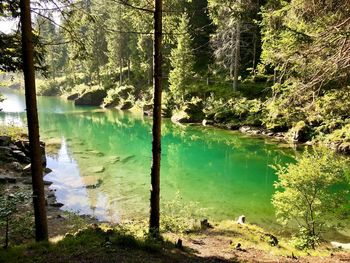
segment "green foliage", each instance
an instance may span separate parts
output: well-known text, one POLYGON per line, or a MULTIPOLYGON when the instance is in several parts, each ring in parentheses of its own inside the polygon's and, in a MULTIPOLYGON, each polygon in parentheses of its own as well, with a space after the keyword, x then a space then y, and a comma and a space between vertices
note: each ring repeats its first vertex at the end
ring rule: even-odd
POLYGON ((315 247, 323 231, 329 227, 334 227, 338 224, 337 220, 341 217, 350 204, 349 191, 350 190, 348 165, 345 159, 337 156, 328 150, 316 150, 312 152, 305 151, 302 156, 297 158, 297 163, 293 163, 289 164, 285 167, 277 166, 278 181, 274 184, 277 190, 273 197, 272 202, 276 210, 276 215, 280 223, 285 224, 297 224, 301 232, 298 237, 299 247, 315 247))
POLYGON ((15 232, 21 232, 22 236, 27 235, 26 231, 28 226, 27 224, 21 224, 20 221, 23 223, 27 217, 21 218, 15 217, 18 210, 18 206, 28 203, 30 199, 31 195, 26 192, 10 192, 8 188, 4 190, 1 190, 0 203, 0 225, 5 228, 5 238, 4 247, 7 248, 9 244, 9 237, 10 233, 15 232))
POLYGON ((194 68, 194 56, 192 52, 191 42, 192 40, 190 35, 188 32, 189 24, 189 20, 185 12, 181 17, 179 25, 179 32, 181 32, 178 38, 177 47, 171 51, 171 63, 172 69, 169 74, 169 80, 170 86, 169 88, 175 98, 178 99, 182 97, 188 93, 190 82, 194 75, 193 66, 194 68))
POLYGON ((104 107, 110 108, 124 105, 129 102, 133 104, 135 103, 135 98, 133 94, 133 93, 135 89, 133 86, 129 85, 124 85, 126 86, 119 86, 113 89, 108 90, 107 95, 104 99, 103 104, 104 107))
POLYGON ((57 81, 53 80, 46 80, 38 79, 37 81, 36 79, 37 87, 37 95, 44 96, 58 96, 62 94, 61 88, 57 81))
POLYGON ((1 135, 3 136, 7 136, 11 137, 12 140, 18 140, 22 138, 27 136, 26 133, 26 129, 25 131, 24 127, 13 125, 2 125, 0 124, 1 135))
POLYGON ((238 97, 232 98, 226 101, 222 99, 216 100, 212 94, 206 101, 206 105, 204 109, 205 115, 206 113, 206 118, 211 119, 219 123, 230 123, 234 125, 238 128, 239 126, 246 125, 257 126, 261 125, 260 119, 263 113, 263 105, 260 100, 257 99, 249 100, 243 97, 238 97))
POLYGON ((194 202, 190 202, 185 205, 183 204, 182 199, 178 191, 173 199, 173 200, 164 203, 161 210, 161 231, 163 232, 184 233, 195 229, 201 226, 199 220, 204 217, 205 210, 203 208, 199 208, 198 204, 194 202))

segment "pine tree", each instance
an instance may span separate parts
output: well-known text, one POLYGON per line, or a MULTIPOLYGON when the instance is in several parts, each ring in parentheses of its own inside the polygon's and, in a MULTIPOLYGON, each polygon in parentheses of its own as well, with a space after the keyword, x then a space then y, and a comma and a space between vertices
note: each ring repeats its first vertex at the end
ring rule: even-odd
POLYGON ((169 75, 170 90, 175 99, 177 99, 189 92, 191 79, 194 77, 194 73, 193 69, 194 65, 194 58, 193 51, 191 45, 192 40, 190 35, 188 31, 189 27, 189 21, 188 17, 186 13, 184 13, 181 18, 179 25, 179 34, 177 45, 171 52, 171 60, 170 58, 172 69, 169 75))

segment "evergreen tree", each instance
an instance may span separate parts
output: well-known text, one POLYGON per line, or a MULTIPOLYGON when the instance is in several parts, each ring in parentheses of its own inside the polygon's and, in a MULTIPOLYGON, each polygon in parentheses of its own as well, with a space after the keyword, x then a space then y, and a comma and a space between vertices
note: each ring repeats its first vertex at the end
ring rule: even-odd
POLYGON ((179 35, 177 45, 171 52, 171 60, 170 58, 172 69, 169 75, 170 90, 175 98, 178 99, 183 96, 190 91, 190 87, 191 81, 194 76, 194 69, 193 71, 194 63, 194 57, 191 43, 192 39, 188 31, 189 25, 189 21, 188 17, 185 12, 181 17, 179 25, 179 35))

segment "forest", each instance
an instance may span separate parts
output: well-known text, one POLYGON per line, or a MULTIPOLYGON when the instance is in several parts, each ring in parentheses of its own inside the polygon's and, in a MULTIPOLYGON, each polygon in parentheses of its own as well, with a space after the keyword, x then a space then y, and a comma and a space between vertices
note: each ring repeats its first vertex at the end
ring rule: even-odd
POLYGON ((350 225, 348 221, 350 208, 350 2, 346 0, 83 0, 6 1, 0 1, 0 21, 14 21, 14 27, 0 33, 0 223, 5 239, 4 251, 0 250, 0 261, 43 262, 48 259, 53 262, 184 262, 254 262, 256 256, 269 261, 334 262, 349 260, 350 225), (19 225, 24 211, 29 214, 24 217, 32 227, 28 230, 19 225), (33 249, 29 239, 46 243, 33 249), (59 241, 52 241, 53 231, 61 234, 59 241), (74 201, 87 195, 87 201, 74 201), (66 176, 78 174, 79 180, 66 176), (32 255, 31 259, 24 260, 26 254, 32 255), (68 186, 62 186, 65 179, 68 186))

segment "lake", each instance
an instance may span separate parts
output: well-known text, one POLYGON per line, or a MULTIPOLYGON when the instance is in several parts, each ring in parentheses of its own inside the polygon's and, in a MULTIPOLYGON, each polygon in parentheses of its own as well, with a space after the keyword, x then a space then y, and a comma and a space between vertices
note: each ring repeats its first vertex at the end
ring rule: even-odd
MULTIPOLYGON (((54 170, 44 178, 54 183, 49 187, 56 190, 57 201, 64 204, 62 209, 94 216, 100 220, 114 222, 131 219, 148 218, 151 157, 151 129, 152 119, 141 114, 114 110, 106 110, 94 107, 77 107, 71 102, 56 97, 38 97, 41 139, 47 142, 47 166, 54 170)), ((273 184, 277 177, 271 165, 278 163, 284 164, 292 161, 297 151, 266 139, 245 136, 239 132, 227 131, 209 127, 193 126, 181 126, 173 124, 168 120, 164 120, 162 128, 161 203, 165 205, 176 198, 179 207, 191 207, 204 209, 200 212, 210 220, 234 219, 243 214, 249 223, 255 223, 267 228, 273 228, 276 224, 271 198, 274 191, 273 184)), ((24 96, 8 89, 0 89, 1 93, 7 98, 0 106, 3 110, 0 114, 0 122, 26 125, 24 96)))

